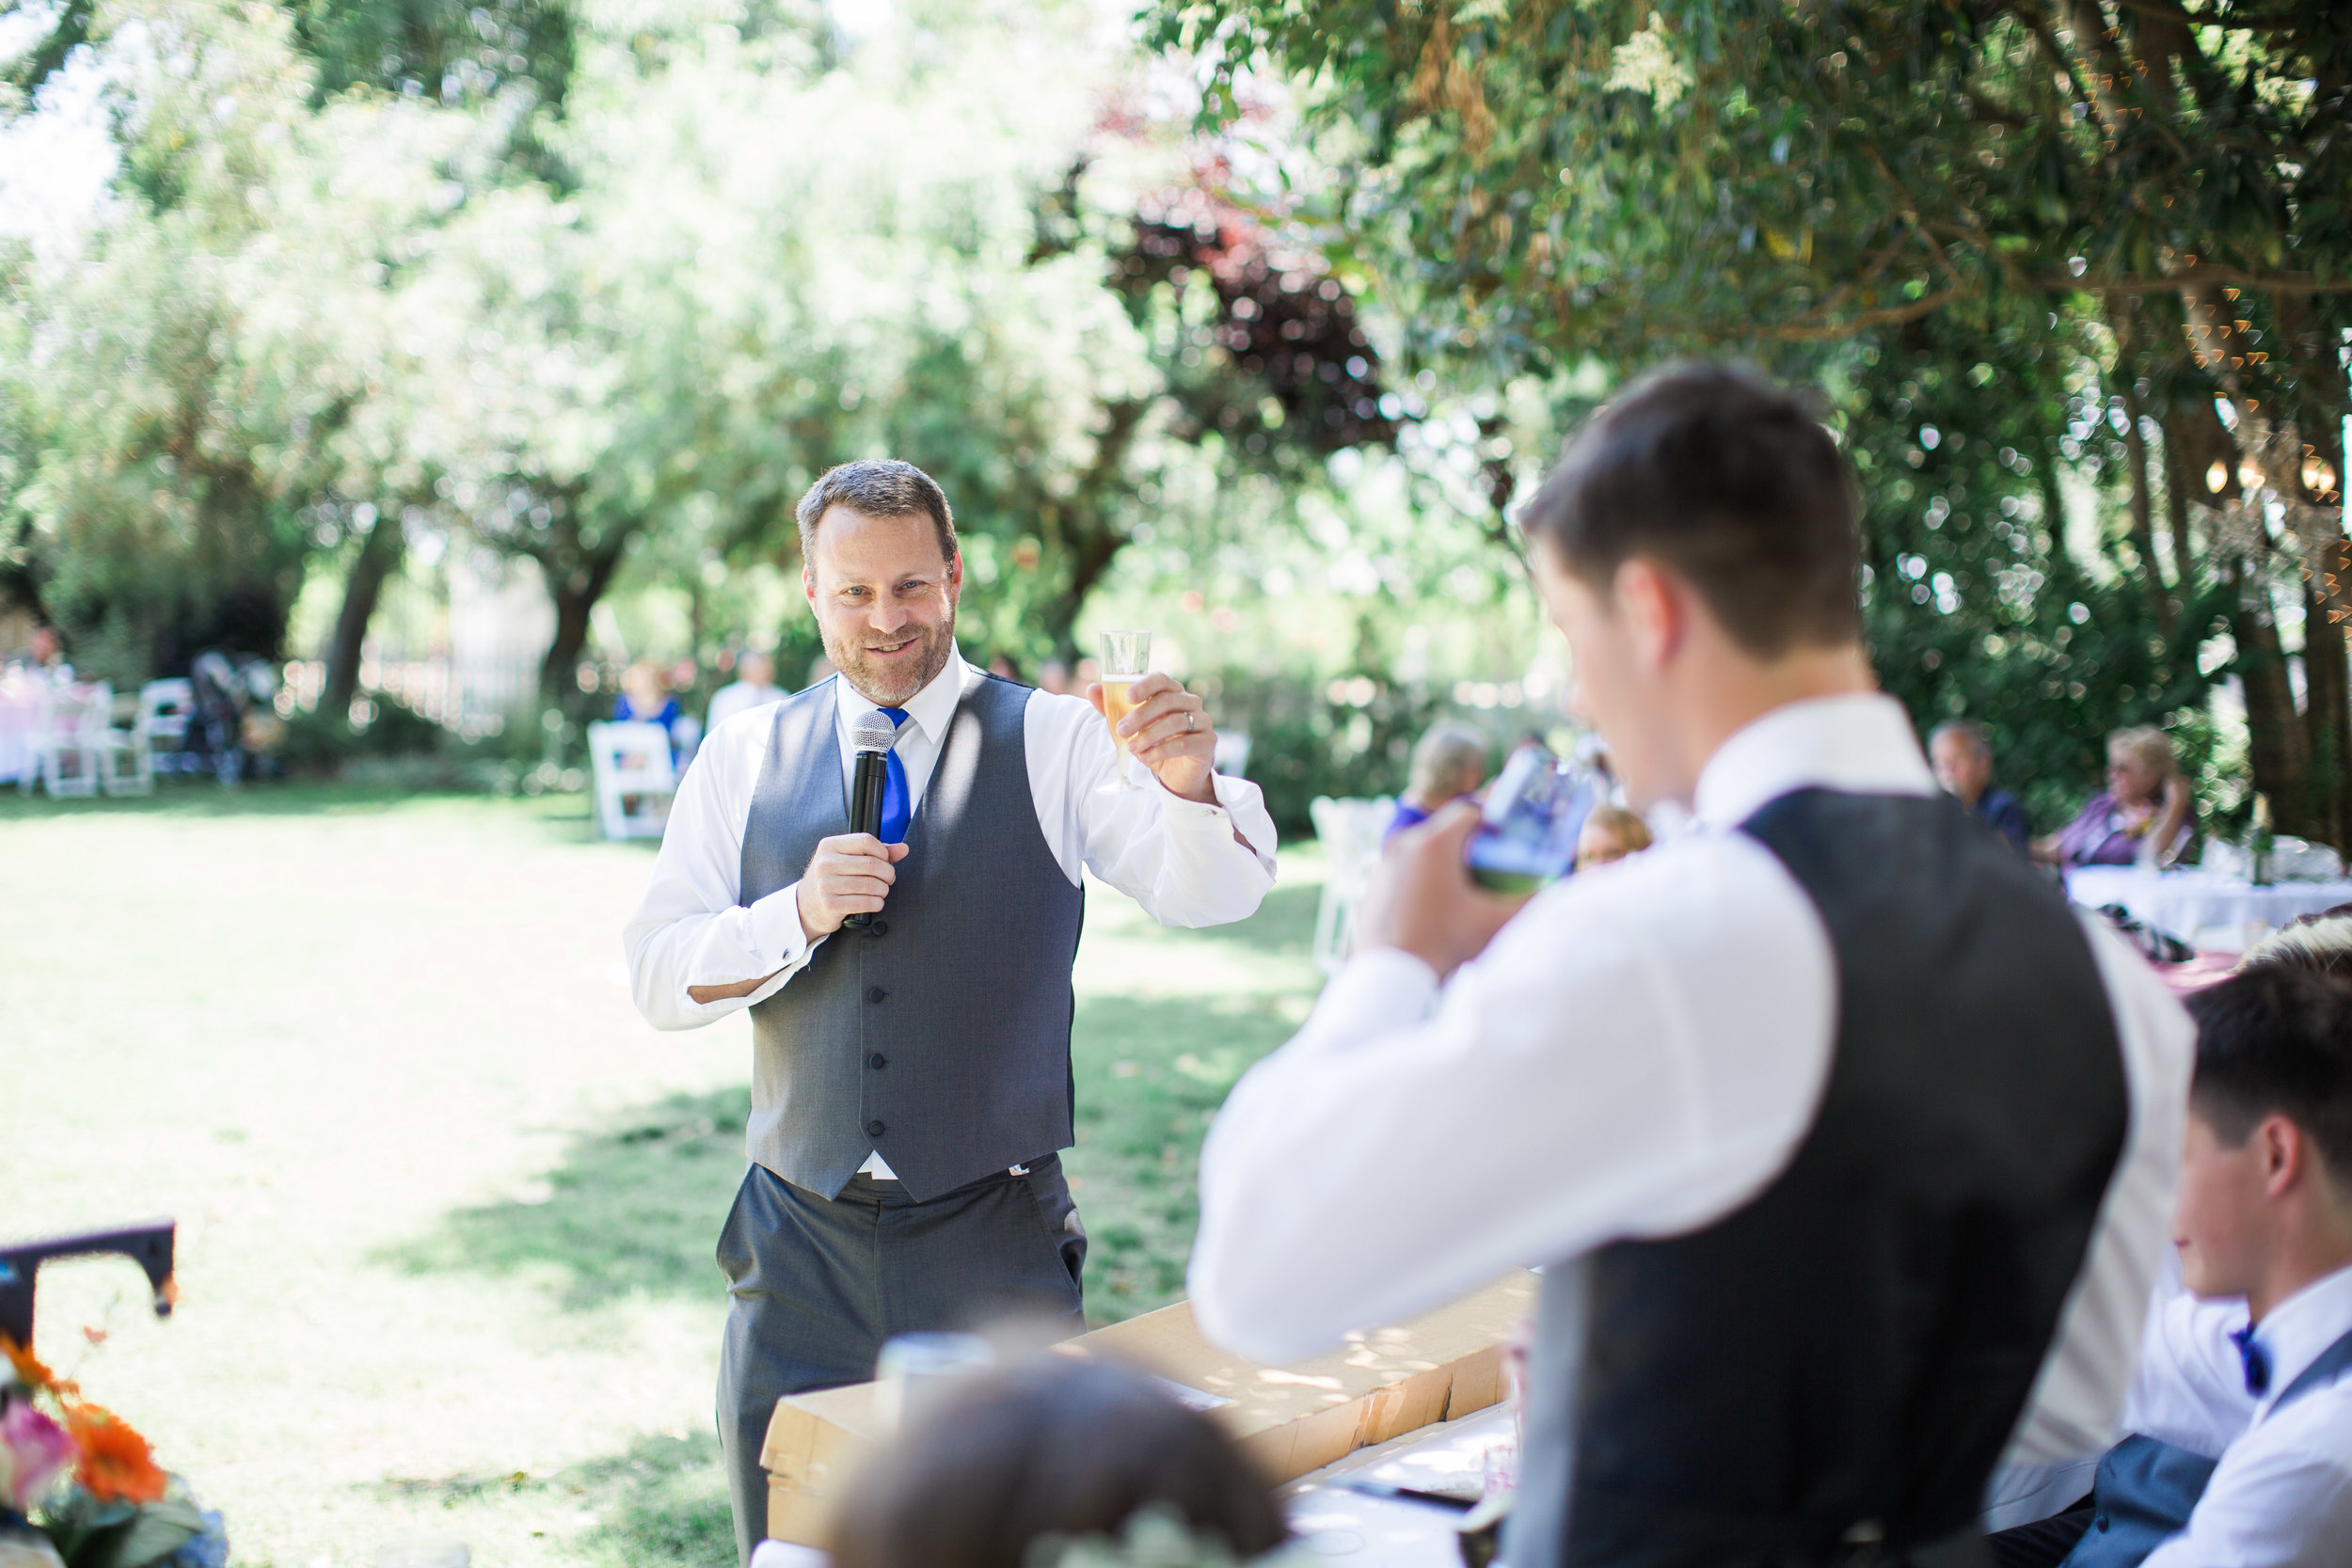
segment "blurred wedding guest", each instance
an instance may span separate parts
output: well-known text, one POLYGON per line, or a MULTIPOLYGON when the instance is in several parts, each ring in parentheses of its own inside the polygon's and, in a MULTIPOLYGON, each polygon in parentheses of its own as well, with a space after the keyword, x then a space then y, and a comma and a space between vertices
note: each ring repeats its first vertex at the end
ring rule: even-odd
POLYGON ((1485 782, 1487 759, 1487 741, 1478 731, 1457 721, 1444 721, 1434 726, 1416 742, 1409 763, 1407 787, 1398 800, 1383 836, 1384 844, 1404 831, 1425 820, 1449 802, 1473 795, 1485 782))
POLYGON ((2301 917, 2261 940, 2244 953, 2236 968, 2243 971, 2265 964, 2287 965, 2352 980, 2352 906, 2337 906, 2315 914, 2301 917))
POLYGON ((684 738, 681 707, 671 692, 669 672, 658 661, 646 657, 630 665, 623 673, 621 693, 616 698, 611 718, 617 722, 645 722, 659 725, 670 736, 674 764, 677 759, 684 738))
POLYGON ((2032 842, 2033 858, 2056 865, 2130 864, 2146 858, 2169 865, 2185 846, 2194 827, 2189 786, 2180 771, 2169 738, 2160 729, 2145 727, 2116 730, 2107 740, 2106 790, 2093 797, 2064 830, 2032 842))
POLYGON ((2352 987, 2293 962, 2255 963, 2187 1001, 2200 1028, 2176 1222, 2179 1286, 2153 1300, 2122 1441, 2101 1462, 2089 1498, 2067 1513, 1993 1539, 2000 1568, 2337 1568, 2352 1560, 2352 987))
POLYGON ((1653 840, 1648 828, 1640 816, 1621 807, 1604 805, 1594 808, 1580 830, 1576 859, 1577 870, 1585 870, 1613 863, 1651 847, 1653 840))
POLYGON ((812 659, 807 671, 803 690, 810 689, 836 673, 836 668, 830 657, 820 654, 812 659))
POLYGON ((1054 695, 1069 694, 1073 689, 1071 673, 1067 663, 1057 657, 1049 657, 1040 666, 1039 689, 1054 695))
POLYGON ((1734 369, 1689 364, 1638 381, 1590 420, 1520 513, 1534 584, 1573 653, 1576 711, 1604 736, 1634 810, 1687 800, 1696 823, 1604 876, 1566 878, 1520 899, 1480 889, 1462 863, 1477 809, 1456 804, 1399 840, 1358 909, 1358 946, 1294 1040, 1248 1072, 1218 1113, 1202 1151, 1191 1306, 1209 1338, 1263 1365, 1284 1366, 1453 1299, 1511 1266, 1541 1265, 1524 1452, 1502 1556, 1516 1568, 1721 1568, 1721 1564, 1978 1562, 1988 1483, 2045 1514, 2075 1500, 2042 1485, 2109 1446, 2168 1230, 2194 1031, 2176 1000, 2123 941, 1942 799, 1906 709, 1878 689, 1862 638, 1856 487, 1806 396, 1734 369))
POLYGON ((1993 758, 1988 736, 1981 723, 1967 720, 1950 720, 1937 726, 1931 736, 1929 752, 1937 782, 1977 819, 1999 834, 2021 855, 2029 853, 2029 829, 2026 814, 2013 794, 1993 783, 1993 758))
POLYGON ((1002 679, 1023 684, 1022 673, 1016 661, 1006 652, 999 650, 991 657, 988 665, 989 672, 1002 679))
POLYGON ((728 719, 739 713, 782 701, 789 694, 775 683, 775 664, 771 654, 755 649, 744 654, 737 665, 738 679, 714 692, 708 712, 707 730, 713 732, 728 719))
POLYGON ((836 1511, 830 1547, 834 1568, 1032 1568, 1057 1560, 1057 1544, 1117 1538, 1145 1511, 1162 1513, 1241 1560, 1280 1544, 1287 1532, 1271 1487, 1213 1418, 1182 1405, 1150 1379, 1114 1364, 1047 1354, 1010 1369, 979 1374, 941 1396, 935 1406, 857 1474, 836 1511))

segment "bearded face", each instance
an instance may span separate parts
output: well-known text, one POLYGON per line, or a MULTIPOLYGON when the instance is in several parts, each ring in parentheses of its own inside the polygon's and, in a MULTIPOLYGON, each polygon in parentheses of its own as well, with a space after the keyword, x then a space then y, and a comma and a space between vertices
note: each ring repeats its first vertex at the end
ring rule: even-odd
POLYGON ((931 518, 921 514, 874 518, 837 504, 826 512, 817 527, 815 548, 803 567, 803 581, 828 657, 853 689, 879 706, 900 706, 939 674, 953 653, 956 612, 961 583, 961 557, 945 555, 931 518))

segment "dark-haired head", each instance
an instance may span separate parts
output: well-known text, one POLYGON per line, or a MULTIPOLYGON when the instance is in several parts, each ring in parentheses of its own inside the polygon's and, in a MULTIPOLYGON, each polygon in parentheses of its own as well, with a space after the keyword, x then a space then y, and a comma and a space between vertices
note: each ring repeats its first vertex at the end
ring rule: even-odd
POLYGON ((971 1380, 944 1400, 863 1472, 835 1514, 831 1549, 835 1568, 1020 1568, 1032 1543, 1045 1536, 1116 1536, 1138 1510, 1156 1505, 1200 1532, 1220 1536, 1237 1560, 1263 1554, 1285 1538, 1281 1515, 1268 1484, 1211 1418, 1179 1404, 1150 1379, 1114 1365, 1050 1354, 971 1380))
POLYGON ((2197 1114, 2227 1147, 2242 1146, 2264 1117, 2280 1114, 2296 1122, 2317 1147, 2335 1182, 2352 1195, 2352 984, 2293 962, 2256 963, 2188 999, 2188 1007, 2200 1028, 2191 1100, 2197 1114))
POLYGON ((1620 563, 1634 556, 1655 560, 1690 580, 1728 635, 1756 657, 1772 657, 1798 646, 1849 643, 1859 640, 1857 497, 1844 459, 1805 396, 1744 370, 1709 363, 1670 366, 1636 383, 1586 424, 1518 516, 1525 535, 1551 550, 1559 565, 1605 594, 1620 563))
POLYGON ((2184 1283, 2201 1297, 2243 1295, 2254 1321, 2312 1280, 2352 1263, 2352 985, 2296 963, 2255 963, 2188 1001, 2200 1029, 2175 1228, 2184 1283))

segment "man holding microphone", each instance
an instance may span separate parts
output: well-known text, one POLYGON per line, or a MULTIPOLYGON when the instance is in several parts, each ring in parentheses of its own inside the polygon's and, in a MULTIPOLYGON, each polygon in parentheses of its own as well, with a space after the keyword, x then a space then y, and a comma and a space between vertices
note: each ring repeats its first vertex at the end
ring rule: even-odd
POLYGON ((872 1377, 879 1345, 896 1333, 969 1327, 1011 1311, 1045 1316, 1079 1332, 1085 1238, 1057 1153, 1073 1143, 1072 967, 1083 915, 1082 867, 1134 897, 1162 924, 1202 927, 1248 917, 1273 883, 1275 833, 1256 786, 1213 773, 1214 735, 1199 699, 1164 673, 1136 679, 1120 728, 1137 768, 1123 768, 1101 713, 1102 693, 1059 698, 989 675, 962 660, 953 634, 963 573, 947 500, 931 478, 905 462, 873 459, 834 467, 799 503, 804 589, 837 676, 714 728, 681 784, 648 888, 624 933, 637 1006, 657 1028, 694 1028, 748 1006, 755 1036, 748 1168, 718 1248, 731 1289, 717 1410, 741 1555, 766 1534, 761 1442, 778 1397, 872 1377), (852 738, 876 717, 888 744, 879 832, 851 831, 852 738))

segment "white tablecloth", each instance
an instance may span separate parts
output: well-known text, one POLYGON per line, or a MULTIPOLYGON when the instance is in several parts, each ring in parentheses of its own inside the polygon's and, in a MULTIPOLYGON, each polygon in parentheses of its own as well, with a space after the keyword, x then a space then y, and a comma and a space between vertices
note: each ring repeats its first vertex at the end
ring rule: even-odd
POLYGON ((2300 916, 2352 902, 2352 880, 2281 882, 2265 887, 2195 869, 2158 871, 2134 866, 2087 866, 2071 869, 2065 876, 2069 896, 2074 904, 2091 907, 2122 906, 2134 918, 2196 947, 2212 951, 2242 951, 2264 934, 2300 916))

